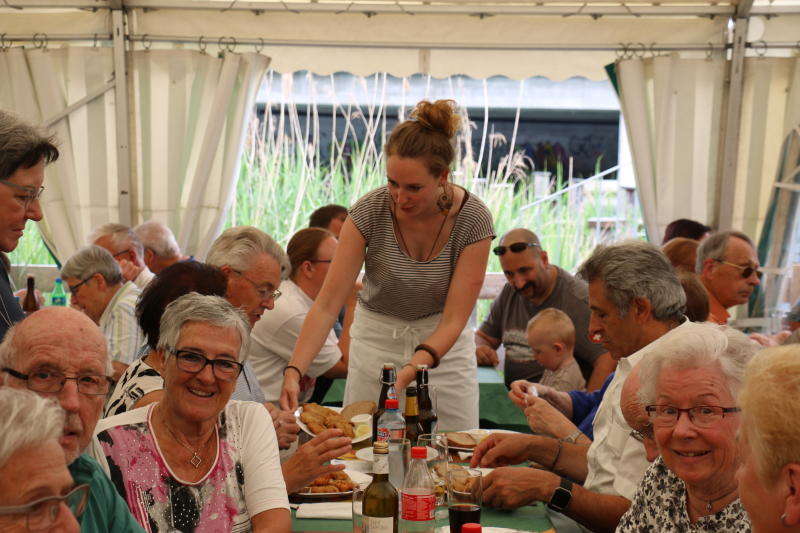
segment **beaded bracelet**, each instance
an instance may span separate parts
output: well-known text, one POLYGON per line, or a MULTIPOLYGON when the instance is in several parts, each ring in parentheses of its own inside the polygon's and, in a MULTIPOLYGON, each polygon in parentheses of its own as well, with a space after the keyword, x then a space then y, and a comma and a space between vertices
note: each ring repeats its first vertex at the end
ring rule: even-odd
POLYGON ((436 350, 432 347, 426 344, 420 344, 415 347, 414 351, 424 351, 428 353, 433 359, 433 363, 434 364, 430 365, 430 369, 434 369, 438 367, 440 362, 441 357, 436 350))

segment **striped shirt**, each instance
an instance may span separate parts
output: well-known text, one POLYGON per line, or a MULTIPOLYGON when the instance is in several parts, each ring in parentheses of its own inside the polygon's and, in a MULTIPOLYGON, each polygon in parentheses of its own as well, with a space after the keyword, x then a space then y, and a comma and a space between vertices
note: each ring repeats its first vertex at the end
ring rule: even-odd
POLYGON ((134 362, 141 346, 145 343, 145 339, 136 319, 135 310, 137 300, 142 291, 131 282, 125 282, 108 303, 99 321, 99 325, 108 342, 110 360, 126 364, 134 362))
POLYGON ((443 311, 452 276, 459 258, 465 247, 488 237, 493 238, 494 232, 491 214, 481 200, 465 191, 465 199, 448 240, 441 252, 433 259, 423 262, 409 258, 402 250, 397 240, 392 222, 388 189, 385 185, 369 193, 357 201, 349 211, 352 220, 366 241, 364 288, 359 295, 360 303, 371 311, 409 321, 421 319, 443 311))

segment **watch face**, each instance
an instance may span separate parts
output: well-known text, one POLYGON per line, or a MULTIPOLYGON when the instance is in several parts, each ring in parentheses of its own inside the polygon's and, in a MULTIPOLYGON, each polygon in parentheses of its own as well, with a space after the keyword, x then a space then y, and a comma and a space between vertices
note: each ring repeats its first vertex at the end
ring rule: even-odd
POLYGON ((571 491, 572 483, 567 480, 562 478, 561 485, 555 489, 548 506, 553 509, 559 511, 563 511, 568 505, 571 498, 571 491))

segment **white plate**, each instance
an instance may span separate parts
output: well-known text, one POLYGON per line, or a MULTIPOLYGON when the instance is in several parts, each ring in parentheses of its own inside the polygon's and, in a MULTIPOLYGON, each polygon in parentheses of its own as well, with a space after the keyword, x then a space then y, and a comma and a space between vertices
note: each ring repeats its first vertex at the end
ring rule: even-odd
MULTIPOLYGON (((298 492, 296 495, 311 499, 320 499, 322 500, 332 498, 336 498, 344 496, 352 495, 353 490, 349 491, 332 493, 316 493, 298 492)), ((366 482, 370 482, 372 480, 372 476, 355 470, 346 469, 342 472, 345 472, 355 484, 366 482)))
MULTIPOLYGON (((519 433, 514 431, 501 429, 473 429, 460 432, 452 432, 455 433, 467 433, 477 438, 482 437, 484 438, 494 433, 519 433)), ((470 453, 474 451, 474 447, 469 448, 467 447, 462 447, 451 445, 448 441, 448 450, 451 450, 463 452, 470 452, 470 453)))
MULTIPOLYGON (((297 422, 303 431, 312 436, 316 436, 300 418, 303 411, 303 407, 301 405, 295 413, 297 422)), ((366 434, 352 439, 352 443, 358 443, 371 438, 371 431, 366 434)), ((341 412, 342 407, 331 407, 323 406, 337 412, 341 412)))
MULTIPOLYGON (((496 527, 492 527, 482 526, 481 531, 484 533, 520 533, 521 530, 512 529, 496 527)), ((442 527, 434 529, 436 533, 450 533, 450 526, 444 526, 442 527)))
MULTIPOLYGON (((373 451, 372 447, 366 447, 355 451, 355 454, 357 458, 368 462, 372 464, 374 460, 373 455, 373 451)), ((437 453, 436 449, 431 447, 427 447, 428 455, 435 454, 437 453)))

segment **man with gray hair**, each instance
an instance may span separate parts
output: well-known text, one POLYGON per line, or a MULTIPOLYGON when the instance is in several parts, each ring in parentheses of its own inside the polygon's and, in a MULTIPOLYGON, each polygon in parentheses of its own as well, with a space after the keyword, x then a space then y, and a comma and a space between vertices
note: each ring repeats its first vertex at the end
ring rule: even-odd
POLYGON ((759 285, 761 275, 759 262, 753 242, 746 234, 736 231, 724 231, 713 234, 702 242, 697 251, 696 268, 701 281, 708 292, 710 312, 709 320, 721 324, 726 324, 730 316, 728 309, 747 302, 755 287, 759 285))
POLYGON ((72 306, 82 311, 99 325, 108 340, 109 353, 114 366, 114 380, 118 379, 127 366, 134 361, 145 340, 135 315, 136 302, 141 292, 132 282, 124 280, 119 266, 110 253, 100 246, 92 245, 81 249, 68 259, 61 271, 61 277, 70 289, 72 306))
MULTIPOLYGON (((44 167, 58 158, 59 154, 53 138, 4 111, 0 111, 0 253, 8 253, 16 248, 28 220, 38 221, 42 219, 42 210, 38 200, 43 190, 44 167)), ((6 265, 0 260, 0 340, 13 324, 24 317, 22 309, 12 293, 6 265)))
POLYGON ((83 511, 88 494, 88 485, 75 486, 58 439, 63 430, 64 411, 54 402, 27 391, 0 387, 0 411, 5 414, 0 420, 0 530, 11 533, 33 530, 42 530, 76 533, 80 530, 76 518, 83 511), (64 513, 60 508, 63 501, 72 512, 64 513))
POLYGON ((155 274, 178 262, 188 260, 189 256, 183 255, 172 231, 167 226, 156 220, 149 220, 135 227, 134 230, 143 245, 144 253, 143 259, 146 266, 155 274))
MULTIPOLYGON (((127 532, 143 532, 141 528, 128 511, 127 506, 97 463, 84 453, 91 441, 111 384, 111 367, 107 354, 107 342, 97 325, 85 315, 73 309, 61 307, 45 307, 11 328, 0 346, 0 385, 16 389, 28 389, 42 396, 57 400, 65 414, 56 435, 75 483, 87 483, 90 487, 89 498, 85 511, 80 518, 81 530, 86 533, 127 532)), ((26 480, 21 477, 14 477, 17 487, 26 480)), ((6 419, 12 414, 8 410, 0 409, 6 419)), ((38 418, 32 426, 43 422, 38 418)), ((0 440, 6 433, 0 432, 0 440)))
POLYGON ((682 287, 669 261, 655 246, 639 241, 628 241, 613 245, 597 247, 578 272, 588 283, 591 318, 588 333, 602 344, 618 363, 616 372, 599 406, 593 423, 594 441, 588 449, 579 445, 539 436, 494 434, 477 446, 472 461, 473 466, 491 466, 516 463, 529 459, 547 466, 552 472, 535 469, 499 468, 487 477, 484 486, 484 501, 497 507, 514 508, 535 501, 545 501, 552 508, 569 516, 592 530, 614 530, 628 507, 648 465, 643 446, 631 435, 631 428, 625 421, 620 408, 621 389, 632 368, 646 355, 650 344, 667 335, 679 335, 686 301, 682 287), (581 482, 573 485, 570 479, 581 482))
POLYGON ((125 279, 132 282, 140 289, 144 289, 155 275, 147 266, 144 261, 144 248, 137 234, 129 227, 122 224, 112 223, 107 223, 95 229, 88 238, 91 243, 106 249, 119 264, 125 279))

